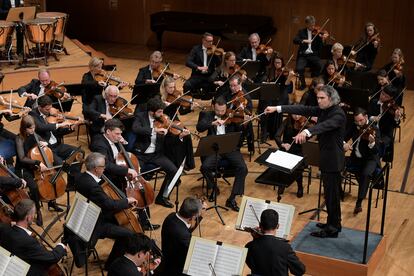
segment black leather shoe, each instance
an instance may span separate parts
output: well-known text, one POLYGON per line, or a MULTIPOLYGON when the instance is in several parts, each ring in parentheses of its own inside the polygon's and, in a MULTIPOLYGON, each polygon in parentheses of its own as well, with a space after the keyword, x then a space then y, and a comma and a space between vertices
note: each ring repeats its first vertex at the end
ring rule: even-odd
POLYGON ((355 215, 356 215, 361 212, 362 212, 362 207, 360 206, 355 206, 353 213, 355 215))
POLYGON ((337 238, 339 232, 337 231, 332 232, 323 230, 319 230, 321 231, 316 231, 311 233, 311 237, 312 236, 320 238, 337 238))
POLYGON ((298 188, 297 195, 298 198, 302 198, 303 196, 303 187, 299 187, 301 188, 298 188))
POLYGON ((231 200, 227 200, 225 206, 233 210, 234 211, 238 212, 239 210, 239 208, 236 201, 233 199, 231 200))
POLYGON ((156 230, 160 228, 160 225, 159 224, 155 224, 149 225, 151 224, 146 224, 143 226, 143 230, 145 231, 149 231, 156 230))
MULTIPOLYGON (((315 225, 319 228, 324 229, 327 227, 327 224, 325 223, 318 223, 315 225)), ((341 226, 340 226, 337 231, 340 232, 341 232, 342 228, 341 226)))
POLYGON ((173 208, 174 206, 175 205, 170 202, 169 202, 167 198, 161 197, 157 197, 155 200, 155 204, 161 205, 167 208, 173 208))
POLYGON ((56 201, 49 201, 48 204, 48 208, 49 212, 52 208, 53 211, 59 212, 63 212, 64 210, 60 207, 57 205, 56 201))
POLYGON ((215 188, 217 189, 213 189, 208 199, 210 201, 208 202, 213 202, 216 196, 217 196, 221 193, 220 192, 219 188, 215 188))

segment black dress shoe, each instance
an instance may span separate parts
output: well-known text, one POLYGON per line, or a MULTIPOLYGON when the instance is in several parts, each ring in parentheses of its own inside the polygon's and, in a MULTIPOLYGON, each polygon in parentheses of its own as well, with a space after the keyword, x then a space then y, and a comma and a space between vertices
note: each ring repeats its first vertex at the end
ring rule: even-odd
MULTIPOLYGON (((317 227, 322 229, 326 229, 327 225, 326 223, 317 223, 316 225, 317 227)), ((342 228, 341 225, 338 229, 337 227, 337 231, 340 232, 341 232, 342 228)))
POLYGON ((217 188, 215 189, 213 189, 208 199, 210 201, 208 202, 213 202, 215 198, 216 197, 220 194, 220 190, 217 188))
POLYGON ((296 194, 298 198, 302 198, 303 196, 303 187, 299 187, 301 188, 298 188, 297 194, 296 194))
POLYGON ((173 208, 174 206, 175 205, 170 202, 169 202, 167 198, 161 197, 157 197, 155 200, 155 204, 161 205, 167 208, 173 208))
POLYGON ((149 231, 156 230, 160 228, 160 225, 158 224, 146 224, 142 227, 144 231, 149 231))
POLYGON ((36 213, 37 213, 36 218, 36 225, 40 226, 44 225, 43 224, 42 214, 40 210, 37 210, 36 213))
POLYGON ((316 231, 311 233, 311 237, 312 236, 320 238, 337 238, 339 233, 338 231, 334 231, 334 232, 323 230, 319 230, 321 231, 316 231))
POLYGON ((360 206, 355 206, 353 213, 355 215, 356 215, 361 212, 362 212, 362 207, 360 206))
POLYGON ((236 201, 234 199, 230 200, 228 199, 226 202, 225 206, 237 212, 239 211, 239 208, 236 201))
POLYGON ((59 212, 63 212, 64 210, 60 207, 57 205, 56 201, 52 200, 54 201, 49 201, 48 204, 48 210, 52 210, 51 209, 54 211, 59 212))

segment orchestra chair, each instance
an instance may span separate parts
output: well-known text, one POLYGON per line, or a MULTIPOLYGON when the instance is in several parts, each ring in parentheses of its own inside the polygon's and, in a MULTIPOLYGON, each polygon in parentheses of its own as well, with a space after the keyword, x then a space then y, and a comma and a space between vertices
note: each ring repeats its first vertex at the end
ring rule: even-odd
MULTIPOLYGON (((212 172, 213 177, 215 177, 218 179, 216 180, 221 179, 230 186, 233 185, 229 182, 228 178, 233 177, 235 177, 235 172, 229 162, 226 158, 222 158, 218 161, 217 176, 215 176, 215 172, 212 172)), ((208 186, 204 184, 206 183, 203 173, 201 177, 197 179, 197 181, 202 180, 202 189, 203 191, 205 187, 206 189, 206 194, 207 196, 209 191, 208 186)), ((205 157, 200 157, 202 163, 205 157)))
POLYGON ((153 170, 152 172, 148 173, 143 175, 143 178, 148 181, 154 180, 154 186, 153 188, 155 192, 156 190, 157 181, 160 176, 165 177, 165 173, 162 169, 162 168, 155 164, 150 162, 146 162, 148 163, 144 163, 141 167, 141 173, 144 173, 153 170))

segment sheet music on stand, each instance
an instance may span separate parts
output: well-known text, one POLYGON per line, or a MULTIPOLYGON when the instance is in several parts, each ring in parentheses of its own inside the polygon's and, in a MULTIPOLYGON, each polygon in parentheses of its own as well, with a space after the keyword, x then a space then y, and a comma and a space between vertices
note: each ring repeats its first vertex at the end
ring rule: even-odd
POLYGON ((183 273, 188 275, 201 276, 225 276, 242 275, 247 252, 247 248, 222 243, 222 242, 215 241, 192 236, 184 267, 183 273))
POLYGON ((303 160, 303 157, 286 152, 285 151, 277 150, 276 152, 272 152, 269 156, 265 161, 269 164, 282 168, 281 170, 286 170, 290 173, 294 171, 299 165, 303 160))
POLYGON ((177 171, 173 178, 169 184, 165 192, 164 197, 169 197, 169 196, 176 184, 176 183, 182 174, 186 160, 186 157, 185 157, 177 171))
POLYGON ((27 274, 30 268, 30 265, 21 259, 14 255, 13 255, 7 250, 0 246, 0 275, 8 276, 25 275, 27 274))
POLYGON ((101 208, 92 202, 88 201, 88 199, 79 193, 76 193, 74 202, 69 211, 66 221, 66 226, 74 233, 85 242, 89 242, 91 236, 101 211, 101 208))
POLYGON ((287 239, 289 235, 295 211, 295 207, 292 205, 275 202, 267 200, 243 196, 235 227, 238 230, 244 231, 245 227, 249 227, 253 228, 259 225, 256 215, 260 219, 261 214, 264 210, 268 209, 272 209, 278 212, 279 216, 279 227, 276 232, 276 237, 287 239), (253 213, 252 206, 256 214, 253 213))

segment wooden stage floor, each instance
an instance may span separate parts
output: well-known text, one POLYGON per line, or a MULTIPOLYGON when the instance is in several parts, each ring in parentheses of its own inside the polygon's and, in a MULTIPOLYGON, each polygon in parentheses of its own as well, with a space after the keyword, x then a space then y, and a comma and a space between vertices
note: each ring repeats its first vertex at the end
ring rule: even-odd
MULTIPOLYGON (((390 177, 390 190, 386 218, 385 233, 387 237, 387 247, 386 256, 376 271, 375 275, 411 275, 414 268, 414 221, 411 214, 414 209, 414 188, 413 184, 414 176, 411 171, 413 164, 409 164, 406 185, 402 187, 406 166, 414 136, 414 131, 410 129, 414 124, 414 112, 410 110, 409 106, 414 106, 414 95, 412 91, 408 91, 404 97, 404 104, 406 108, 407 117, 402 126, 401 142, 395 142, 395 158, 390 177)), ((126 81, 134 82, 139 68, 147 65, 147 54, 151 52, 145 48, 129 45, 91 44, 99 50, 103 51, 117 63, 117 70, 116 74, 126 81), (117 57, 118 52, 122 52, 122 58, 117 57), (128 52, 134 53, 128 59, 128 52)), ((221 224, 217 215, 213 209, 204 214, 204 219, 201 225, 202 237, 243 246, 251 239, 250 234, 234 230, 237 213, 232 211, 220 211, 227 225, 221 224)), ((296 187, 295 183, 285 190, 281 202, 294 205, 296 210, 290 235, 295 236, 310 219, 311 214, 300 216, 296 215, 301 211, 314 208, 317 202, 319 180, 313 179, 310 188, 310 192, 300 199, 296 198, 296 187)), ((265 168, 249 160, 246 149, 242 149, 249 171, 246 181, 245 195, 249 196, 276 201, 276 193, 271 187, 255 183, 255 179, 265 168)), ((364 229, 366 214, 366 201, 363 202, 364 211, 356 216, 353 213, 357 192, 357 187, 353 185, 351 194, 347 196, 341 205, 343 226, 358 229, 364 229)), ((182 176, 182 184, 179 190, 179 201, 190 195, 201 194, 201 181, 196 180, 200 177, 200 163, 197 158, 195 169, 182 176)), ((178 62, 171 65, 173 70, 184 76, 190 76, 190 70, 184 66, 185 53, 165 52, 166 59, 178 62)), ((168 209, 155 205, 151 205, 152 222, 161 225, 164 219, 174 209, 168 209)), ((89 58, 79 52, 79 61, 76 54, 78 50, 70 50, 71 56, 63 57, 59 65, 63 67, 65 60, 69 63, 87 65, 89 58)), ((372 208, 371 231, 379 233, 382 206, 381 202, 377 208, 372 208)), ((3 67, 3 72, 7 72, 5 80, 10 77, 10 82, 7 87, 17 88, 30 80, 12 76, 17 73, 3 67)), ((110 239, 98 241, 97 249, 101 258, 105 260, 112 245, 112 241, 110 239)), ((217 203, 224 205, 232 187, 220 180, 219 185, 221 192, 217 203)), ((193 131, 198 118, 198 111, 180 118, 193 131)), ((86 137, 82 134, 78 142, 75 136, 65 138, 65 142, 82 146, 87 150, 86 137)), ((51 229, 51 235, 56 236, 61 230, 62 220, 51 229)), ((54 214, 49 213, 44 207, 45 225, 53 219, 54 214)), ((146 234, 160 242, 160 230, 146 234)), ((91 275, 99 275, 97 265, 93 262, 90 267, 91 275)), ((6 127, 17 132, 18 125, 15 121, 11 124, 5 123, 6 127)), ((80 114, 81 103, 75 103, 72 112, 80 114)), ((127 90, 120 95, 130 99, 131 91, 127 90)), ((84 270, 76 269, 74 274, 81 275, 84 270)), ((66 79, 57 79, 53 74, 51 78, 59 82, 66 79)), ((73 76, 82 75, 83 72, 73 72, 73 76)), ((259 156, 257 149, 252 161, 259 156)), ((246 265, 244 275, 250 272, 246 265)), ((35 78, 35 71, 30 71, 31 76, 35 78)), ((63 203, 67 200, 62 197, 59 201, 63 203)), ((175 192, 171 199, 175 202, 175 192)), ((193 139, 194 147, 198 144, 193 139)), ((321 220, 326 220, 323 213, 321 220)), ((276 144, 271 140, 272 147, 276 144)), ((193 233, 198 236, 198 230, 193 233)), ((72 255, 69 253, 69 263, 72 255)))

